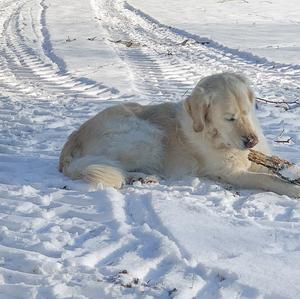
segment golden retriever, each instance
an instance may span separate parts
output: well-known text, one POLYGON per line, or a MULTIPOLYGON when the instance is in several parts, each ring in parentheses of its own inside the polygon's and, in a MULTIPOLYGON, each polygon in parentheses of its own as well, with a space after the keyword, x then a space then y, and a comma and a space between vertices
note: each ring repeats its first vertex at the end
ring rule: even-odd
POLYGON ((178 103, 168 103, 144 106, 134 103, 128 103, 108 108, 83 124, 77 131, 73 132, 64 146, 60 158, 59 170, 72 179, 82 179, 92 184, 120 188, 123 184, 140 179, 144 181, 155 181, 155 178, 181 178, 187 176, 206 177, 235 185, 239 187, 251 189, 261 189, 287 195, 293 197, 300 197, 300 187, 286 182, 271 174, 267 170, 252 163, 247 158, 249 149, 254 148, 266 154, 270 154, 267 143, 255 115, 255 97, 246 79, 241 75, 233 73, 220 73, 203 78, 196 86, 189 97, 178 103))

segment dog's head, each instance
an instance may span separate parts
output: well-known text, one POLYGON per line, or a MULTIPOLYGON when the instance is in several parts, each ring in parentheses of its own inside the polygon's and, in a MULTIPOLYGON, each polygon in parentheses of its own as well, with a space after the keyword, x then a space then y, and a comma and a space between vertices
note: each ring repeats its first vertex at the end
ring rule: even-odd
POLYGON ((185 108, 192 120, 194 132, 201 132, 205 130, 213 138, 218 139, 218 143, 220 143, 227 147, 242 149, 253 148, 258 142, 257 134, 255 131, 255 119, 254 115, 255 107, 255 101, 253 93, 246 79, 240 75, 232 73, 223 73, 206 77, 199 82, 189 97, 185 101, 185 108))

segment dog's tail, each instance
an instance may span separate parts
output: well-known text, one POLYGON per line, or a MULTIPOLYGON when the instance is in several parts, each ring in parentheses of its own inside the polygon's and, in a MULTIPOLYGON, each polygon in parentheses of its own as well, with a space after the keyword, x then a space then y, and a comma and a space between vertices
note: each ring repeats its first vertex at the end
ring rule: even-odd
POLYGON ((122 170, 118 167, 117 163, 112 161, 108 161, 101 157, 95 156, 85 156, 80 158, 76 158, 72 160, 63 167, 62 172, 66 175, 73 179, 82 179, 89 183, 93 185, 101 185, 107 187, 121 188, 125 181, 125 176, 122 170))

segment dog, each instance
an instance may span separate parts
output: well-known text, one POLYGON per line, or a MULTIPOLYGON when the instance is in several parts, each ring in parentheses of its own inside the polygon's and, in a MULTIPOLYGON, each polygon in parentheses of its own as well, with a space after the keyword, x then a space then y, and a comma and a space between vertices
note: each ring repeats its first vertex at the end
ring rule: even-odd
POLYGON ((151 182, 171 178, 182 178, 188 176, 206 177, 215 180, 231 184, 237 187, 249 189, 260 189, 294 197, 300 197, 300 187, 286 182, 271 173, 262 166, 258 166, 248 160, 249 149, 255 149, 269 155, 270 150, 255 114, 255 96, 246 78, 242 75, 234 73, 221 73, 205 77, 201 79, 188 97, 177 103, 166 103, 155 105, 142 105, 135 103, 127 103, 107 108, 86 122, 76 131, 72 133, 62 150, 59 163, 59 170, 72 179, 83 179, 91 184, 109 187, 121 188, 124 184, 139 180, 143 182, 151 182))

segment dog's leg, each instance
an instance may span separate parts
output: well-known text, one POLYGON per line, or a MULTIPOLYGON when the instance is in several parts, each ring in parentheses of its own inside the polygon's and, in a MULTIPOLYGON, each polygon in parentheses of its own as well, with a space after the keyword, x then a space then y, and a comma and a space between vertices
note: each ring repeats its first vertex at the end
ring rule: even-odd
POLYGON ((244 172, 231 173, 227 175, 221 175, 221 179, 226 182, 239 187, 250 189, 260 189, 268 191, 274 192, 281 195, 286 195, 291 197, 300 198, 300 186, 285 182, 285 181, 274 175, 264 173, 260 173, 244 171, 244 172))
POLYGON ((126 180, 126 184, 132 185, 133 183, 138 181, 142 183, 142 184, 149 183, 158 183, 160 179, 159 178, 158 176, 145 174, 146 173, 136 172, 127 172, 126 180))
POLYGON ((256 164, 257 163, 251 162, 251 165, 249 169, 250 172, 259 173, 261 173, 272 174, 271 170, 264 166, 256 164))

